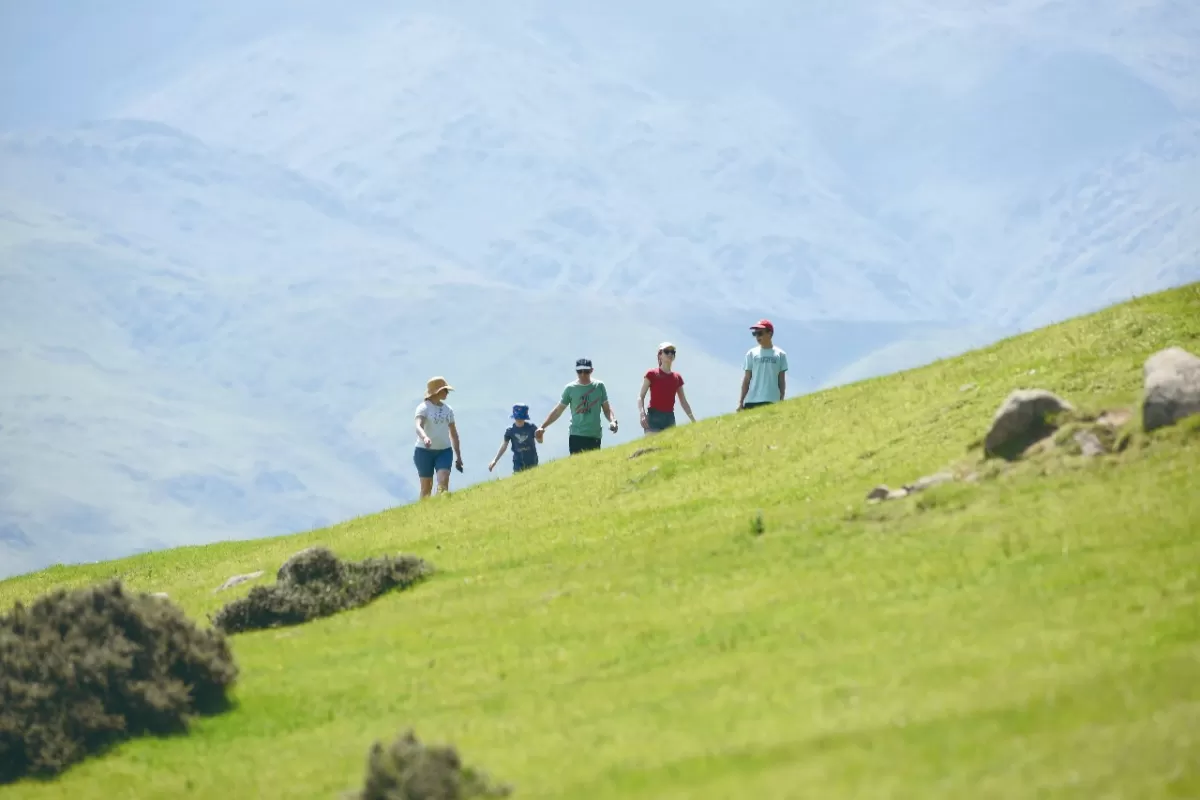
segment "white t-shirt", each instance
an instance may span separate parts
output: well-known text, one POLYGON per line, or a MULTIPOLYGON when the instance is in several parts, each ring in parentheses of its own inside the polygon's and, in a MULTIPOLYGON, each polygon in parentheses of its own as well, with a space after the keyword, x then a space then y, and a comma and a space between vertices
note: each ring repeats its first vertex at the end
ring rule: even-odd
MULTIPOLYGON (((424 417, 423 427, 431 442, 430 450, 438 450, 450 448, 452 444, 449 431, 449 425, 455 422, 454 412, 448 404, 437 405, 427 399, 417 406, 414 419, 424 417)), ((418 447, 424 448, 424 444, 418 435, 417 443, 418 447)))
POLYGON ((778 380, 779 374, 788 371, 787 354, 779 347, 765 348, 757 346, 747 352, 744 359, 744 370, 751 372, 751 382, 745 399, 746 403, 778 402, 780 398, 778 380))

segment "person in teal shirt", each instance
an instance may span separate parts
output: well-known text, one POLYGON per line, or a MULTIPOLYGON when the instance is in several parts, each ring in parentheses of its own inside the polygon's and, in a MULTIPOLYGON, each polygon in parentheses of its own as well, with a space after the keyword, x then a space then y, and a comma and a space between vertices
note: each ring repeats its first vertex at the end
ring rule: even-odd
POLYGON ((786 373, 788 369, 787 353, 773 343, 774 324, 764 318, 750 328, 758 344, 747 352, 744 359, 744 374, 737 411, 782 402, 786 393, 786 373))
POLYGON ((569 451, 571 455, 600 448, 602 433, 601 412, 609 422, 609 430, 616 434, 618 428, 618 422, 609 402, 604 382, 592 378, 593 365, 589 359, 581 358, 576 361, 577 380, 565 387, 559 402, 535 433, 536 440, 541 444, 546 429, 552 424, 569 408, 572 414, 569 431, 569 451))

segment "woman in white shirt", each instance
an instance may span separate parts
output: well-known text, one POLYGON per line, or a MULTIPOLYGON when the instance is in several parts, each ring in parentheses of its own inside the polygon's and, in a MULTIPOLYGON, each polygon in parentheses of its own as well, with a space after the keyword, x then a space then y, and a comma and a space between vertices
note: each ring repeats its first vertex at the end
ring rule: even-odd
POLYGON ((415 414, 415 425, 417 436, 414 460, 420 482, 420 500, 432 495, 433 480, 436 473, 439 494, 448 491, 451 465, 463 472, 460 444, 453 409, 445 402, 452 388, 442 376, 428 380, 425 399, 417 408, 415 414))

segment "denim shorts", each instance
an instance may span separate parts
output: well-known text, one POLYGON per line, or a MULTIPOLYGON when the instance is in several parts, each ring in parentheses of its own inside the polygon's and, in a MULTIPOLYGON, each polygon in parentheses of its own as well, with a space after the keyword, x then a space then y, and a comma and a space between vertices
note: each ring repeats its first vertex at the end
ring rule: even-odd
POLYGON ((651 431, 660 432, 676 425, 676 421, 674 412, 665 412, 650 407, 646 412, 648 429, 651 431))
POLYGON ((453 448, 447 448, 434 450, 421 447, 416 447, 414 451, 414 461, 419 478, 432 478, 435 471, 449 471, 453 465, 453 448))

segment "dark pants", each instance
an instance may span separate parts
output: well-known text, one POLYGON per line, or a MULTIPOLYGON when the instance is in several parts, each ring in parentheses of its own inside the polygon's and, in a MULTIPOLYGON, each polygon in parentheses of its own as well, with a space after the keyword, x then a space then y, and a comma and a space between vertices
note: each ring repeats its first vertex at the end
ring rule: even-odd
POLYGON ((758 407, 767 406, 773 404, 769 401, 764 401, 762 402, 748 402, 743 404, 744 409, 749 409, 758 407))
POLYGON ((667 412, 658 410, 653 408, 649 408, 646 413, 648 430, 657 432, 665 430, 676 425, 675 415, 673 411, 667 412))
POLYGON ((539 464, 537 460, 528 461, 518 462, 514 461, 513 466, 513 474, 533 468, 539 464))
POLYGON ((601 446, 601 438, 597 437, 589 437, 574 435, 569 435, 569 451, 572 455, 592 450, 598 450, 601 446))

